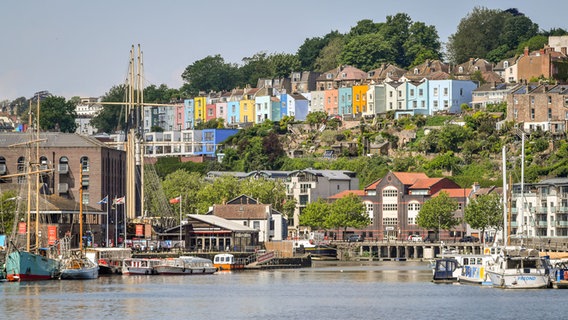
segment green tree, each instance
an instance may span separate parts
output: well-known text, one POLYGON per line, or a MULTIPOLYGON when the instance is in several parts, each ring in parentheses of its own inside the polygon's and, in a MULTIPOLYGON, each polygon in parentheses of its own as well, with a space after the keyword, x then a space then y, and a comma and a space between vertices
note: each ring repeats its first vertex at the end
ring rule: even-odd
POLYGON ((306 122, 311 126, 317 126, 326 122, 327 118, 327 113, 323 111, 314 111, 316 112, 311 112, 307 114, 306 118, 306 122))
POLYGON ((326 222, 331 214, 332 210, 331 205, 321 198, 316 201, 309 203, 302 211, 302 213, 299 218, 299 225, 309 227, 314 230, 326 229, 326 222))
POLYGON ((0 235, 11 235, 15 221, 14 222, 16 213, 18 197, 16 191, 11 190, 0 193, 0 198, 0 235))
POLYGON ((197 204, 196 213, 203 214, 208 213, 209 208, 215 204, 225 203, 241 195, 240 186, 241 181, 234 177, 226 174, 225 176, 219 177, 213 180, 213 182, 204 184, 197 192, 197 196, 193 199, 197 204))
POLYGON ((127 101, 126 96, 126 89, 125 85, 117 85, 119 86, 114 86, 102 97, 103 107, 101 111, 91 120, 91 124, 100 132, 113 133, 121 130, 125 122, 125 105, 107 104, 103 104, 106 102, 110 102, 114 103, 127 101))
MULTIPOLYGON (((77 125, 75 122, 77 115, 75 109, 76 105, 71 101, 67 101, 64 97, 49 96, 40 102, 40 126, 42 130, 64 132, 70 133, 75 132, 77 125)), ((35 113, 36 109, 32 107, 32 113, 35 113)))
POLYGON ((431 230, 434 229, 439 234, 440 230, 450 230, 460 223, 460 219, 455 217, 455 212, 458 208, 458 204, 455 200, 451 198, 447 192, 441 192, 439 195, 427 200, 422 206, 417 216, 417 224, 422 228, 431 230))
POLYGON ((273 74, 273 68, 271 64, 270 58, 266 52, 260 52, 255 54, 251 57, 246 57, 242 59, 244 64, 239 68, 240 77, 242 80, 241 85, 245 85, 248 84, 252 86, 256 86, 259 78, 271 78, 273 74))
POLYGON ((485 57, 487 53, 501 45, 500 40, 505 20, 503 12, 500 10, 489 9, 482 7, 475 7, 466 17, 461 20, 457 27, 456 33, 452 34, 449 38, 447 45, 447 51, 452 63, 457 64, 462 63, 472 57, 485 57))
POLYGON ((428 60, 437 60, 441 59, 441 45, 437 31, 435 26, 428 26, 422 22, 413 22, 409 28, 409 36, 403 44, 403 48, 405 52, 407 62, 410 63, 410 67, 418 65, 428 60))
POLYGON ((238 68, 235 64, 226 63, 220 55, 216 55, 214 56, 208 56, 189 65, 181 75, 185 83, 182 87, 182 91, 191 96, 195 96, 201 91, 209 92, 210 91, 228 91, 236 87, 237 84, 240 83, 238 76, 238 68))
POLYGON ((286 188, 282 181, 270 179, 260 179, 251 178, 240 180, 240 193, 248 196, 256 200, 260 203, 267 204, 272 204, 273 208, 281 212, 283 211, 286 195, 286 188))
POLYGON ((292 72, 298 70, 300 67, 300 61, 296 55, 281 53, 277 53, 279 54, 274 54, 269 57, 269 61, 271 70, 271 77, 277 78, 290 77, 292 72))
MULTIPOLYGON (((186 214, 193 214, 197 212, 199 204, 196 200, 198 197, 199 190, 205 186, 205 183, 202 177, 196 172, 189 172, 181 169, 167 175, 162 184, 163 189, 167 199, 175 198, 181 195, 182 197, 181 205, 183 205, 182 212, 186 214)), ((174 212, 179 212, 180 203, 177 204, 169 204, 174 208, 174 212)), ((153 212, 159 212, 163 210, 158 207, 153 209, 153 212)), ((200 213, 204 213, 202 210, 200 213)))
POLYGON ((323 37, 319 37, 309 38, 305 39, 304 43, 300 46, 297 52, 297 56, 300 62, 300 69, 303 71, 314 71, 317 69, 315 65, 316 64, 316 60, 320 54, 321 50, 328 44, 331 39, 336 37, 341 36, 338 31, 332 31, 323 37))
POLYGON ((364 204, 360 198, 352 193, 337 200, 331 204, 331 213, 326 220, 325 224, 328 229, 336 229, 343 228, 344 232, 350 227, 359 229, 368 226, 370 223, 370 218, 366 213, 364 204))
POLYGON ((471 200, 471 201, 465 209, 464 216, 464 221, 470 225, 474 229, 481 230, 481 234, 485 235, 485 230, 489 228, 502 229, 503 225, 503 210, 500 196, 492 192, 491 194, 481 195, 471 200))
POLYGON ((363 70, 369 70, 377 68, 383 63, 391 63, 395 61, 397 53, 388 41, 386 41, 382 34, 376 33, 371 34, 366 34, 353 37, 344 46, 339 58, 342 64, 345 64, 353 66, 363 70))
POLYGON ((344 45, 344 41, 343 36, 337 36, 332 38, 324 48, 320 52, 314 63, 314 71, 321 72, 326 72, 337 67, 340 63, 341 52, 342 52, 344 45))

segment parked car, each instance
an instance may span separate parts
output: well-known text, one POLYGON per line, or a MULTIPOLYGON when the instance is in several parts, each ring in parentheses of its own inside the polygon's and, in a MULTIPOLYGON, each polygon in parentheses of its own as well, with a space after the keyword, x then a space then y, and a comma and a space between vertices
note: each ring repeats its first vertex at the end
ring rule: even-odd
POLYGON ((409 240, 415 242, 421 242, 423 241, 422 236, 418 235, 411 235, 410 237, 409 235, 409 240))
POLYGON ((459 241, 460 242, 479 242, 479 238, 472 236, 466 236, 462 237, 459 241))
POLYGON ((352 234, 348 236, 347 241, 348 242, 361 242, 363 241, 363 237, 360 235, 356 234, 352 234))

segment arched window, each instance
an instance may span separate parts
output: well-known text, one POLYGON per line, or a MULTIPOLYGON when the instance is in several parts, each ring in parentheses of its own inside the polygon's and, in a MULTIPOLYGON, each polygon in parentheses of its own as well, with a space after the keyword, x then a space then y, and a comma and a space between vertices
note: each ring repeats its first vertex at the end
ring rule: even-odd
POLYGON ((504 68, 508 68, 509 66, 509 62, 508 61, 504 61, 504 68))
POLYGON ((417 75, 419 74, 419 72, 418 68, 415 68, 414 70, 414 74, 417 75))
POLYGON ((85 156, 80 159, 81 166, 81 170, 84 172, 88 172, 89 170, 89 161, 88 157, 85 156))

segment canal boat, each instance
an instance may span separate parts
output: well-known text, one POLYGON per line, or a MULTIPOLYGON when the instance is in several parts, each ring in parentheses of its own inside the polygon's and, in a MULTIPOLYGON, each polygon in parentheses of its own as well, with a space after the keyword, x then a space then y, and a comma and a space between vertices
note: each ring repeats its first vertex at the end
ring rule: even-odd
POLYGON ((155 269, 155 266, 162 264, 162 259, 152 258, 128 258, 123 260, 122 267, 122 275, 153 275, 158 273, 155 269))
POLYGON ((103 248, 99 247, 97 248, 87 248, 85 253, 87 257, 93 261, 97 262, 99 266, 99 274, 120 274, 122 271, 122 264, 124 259, 128 259, 132 257, 132 252, 130 248, 103 248))
POLYGON ((486 271, 490 277, 493 287, 512 289, 529 289, 546 288, 551 285, 550 276, 551 272, 551 268, 548 257, 540 257, 538 250, 519 247, 508 247, 502 249, 500 253, 497 257, 494 264, 487 267, 486 271))
POLYGON ((158 274, 163 275, 187 275, 210 274, 214 274, 218 269, 214 267, 213 262, 209 259, 192 256, 181 256, 177 258, 172 258, 162 259, 160 264, 156 265, 154 268, 158 274))
POLYGON ((214 256, 213 262, 213 266, 219 270, 243 270, 246 264, 244 259, 240 259, 236 258, 233 254, 227 253, 219 254, 214 256))

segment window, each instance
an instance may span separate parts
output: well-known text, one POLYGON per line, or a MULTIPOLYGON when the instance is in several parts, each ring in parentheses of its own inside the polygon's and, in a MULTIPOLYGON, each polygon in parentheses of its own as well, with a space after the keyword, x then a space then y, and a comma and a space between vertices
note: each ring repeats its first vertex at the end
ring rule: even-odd
POLYGON ((418 108, 417 107, 417 101, 413 101, 412 104, 414 109, 418 108))
POLYGON ((531 96, 530 99, 530 103, 533 104, 534 104, 535 98, 534 100, 534 96, 531 96))
POLYGON ((382 192, 383 197, 397 197, 398 195, 398 190, 394 189, 384 189, 382 192))
POLYGON ((393 92, 391 91, 389 91, 389 97, 393 97, 393 92))
POLYGON ((422 97, 423 95, 423 89, 419 89, 418 93, 419 91, 419 96, 422 97))
POLYGON ((463 73, 463 69, 464 70, 462 66, 461 65, 458 69, 458 73, 463 73))
POLYGON ((438 88, 433 88, 433 96, 438 96, 438 88))
POLYGON ((417 75, 419 74, 419 69, 417 68, 414 69, 414 74, 417 75))
POLYGON ((443 95, 446 96, 448 95, 448 88, 443 88, 443 95))
POLYGON ((552 109, 550 108, 548 108, 548 120, 551 120, 552 118, 552 109))
POLYGON ((414 89, 410 89, 410 95, 413 96, 414 96, 414 89))
POLYGON ((421 101, 421 108, 425 108, 425 101, 421 101))
POLYGON ((533 120, 535 119, 535 109, 533 108, 531 108, 530 113, 531 111, 531 116, 530 114, 531 120, 533 120))
POLYGON ((356 101, 359 101, 359 94, 356 94, 356 101))
POLYGON ((260 230, 260 221, 253 221, 253 229, 260 230))
POLYGON ((83 172, 88 172, 89 170, 89 162, 88 157, 83 157, 80 159, 81 167, 83 172))
POLYGON ((436 100, 432 102, 434 103, 433 104, 434 108, 437 108, 438 106, 438 101, 436 100))
POLYGON ((552 97, 550 96, 548 96, 548 104, 551 104, 552 102, 552 97))
POLYGON ((402 97, 402 91, 398 91, 398 97, 402 97))

